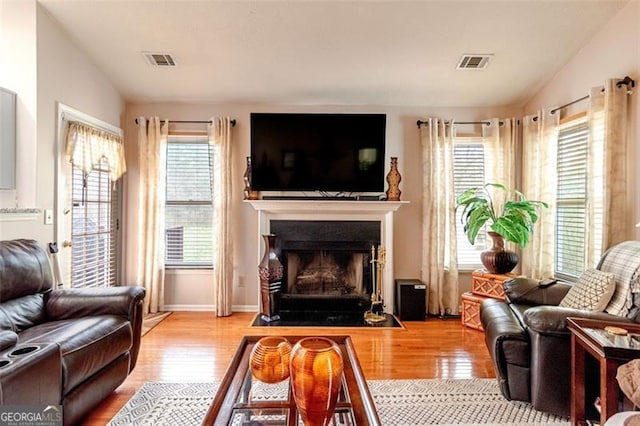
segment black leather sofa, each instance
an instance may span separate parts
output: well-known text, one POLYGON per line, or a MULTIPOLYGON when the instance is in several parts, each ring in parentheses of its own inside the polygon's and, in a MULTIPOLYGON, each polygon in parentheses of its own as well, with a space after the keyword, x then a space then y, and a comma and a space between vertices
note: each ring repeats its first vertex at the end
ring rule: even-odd
MULTIPOLYGON (((571 283, 561 282, 545 285, 536 280, 525 278, 516 278, 503 282, 506 300, 487 299, 483 301, 480 307, 481 322, 485 332, 485 341, 493 361, 496 374, 502 393, 506 399, 530 402, 536 410, 569 417, 571 395, 570 332, 567 327, 567 317, 588 318, 619 322, 640 321, 640 294, 633 294, 633 305, 626 317, 613 315, 603 312, 595 312, 557 306, 571 287, 571 283)), ((640 268, 640 242, 626 242, 624 250, 635 253, 631 267, 640 268)), ((611 272, 619 279, 618 271, 603 268, 607 256, 615 256, 619 247, 614 246, 604 254, 596 269, 611 272)), ((629 261, 624 261, 624 267, 629 267, 629 261)))
POLYGON ((122 383, 135 366, 140 344, 142 317, 142 302, 146 291, 140 287, 85 288, 62 290, 54 290, 51 270, 47 254, 37 241, 29 240, 0 241, 0 405, 62 405, 64 425, 80 424, 81 419, 122 383))

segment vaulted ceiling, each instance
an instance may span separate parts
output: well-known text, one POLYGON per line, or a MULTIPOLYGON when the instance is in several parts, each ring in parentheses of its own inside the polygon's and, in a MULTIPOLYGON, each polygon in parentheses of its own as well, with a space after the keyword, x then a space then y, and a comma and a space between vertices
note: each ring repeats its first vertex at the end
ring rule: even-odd
POLYGON ((138 1, 95 0, 90 1, 38 0, 45 10, 103 71, 127 100, 134 102, 231 102, 295 104, 474 106, 521 105, 546 83, 629 0, 481 1, 191 1, 184 0, 138 1), (493 54, 485 70, 456 70, 462 54, 493 54), (153 67, 140 52, 167 52, 175 58, 176 67, 153 67))

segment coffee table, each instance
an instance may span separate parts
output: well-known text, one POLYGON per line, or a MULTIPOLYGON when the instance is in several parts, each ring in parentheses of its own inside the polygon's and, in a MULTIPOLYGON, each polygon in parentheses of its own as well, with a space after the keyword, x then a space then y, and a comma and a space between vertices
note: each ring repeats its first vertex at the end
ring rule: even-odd
MULTIPOLYGON (((292 426, 302 424, 294 401, 288 379, 280 384, 263 384, 253 377, 249 368, 249 356, 254 345, 262 336, 244 336, 226 372, 221 384, 202 425, 285 425, 292 426)), ((324 336, 336 342, 340 348, 343 356, 344 370, 342 380, 342 389, 336 407, 333 424, 344 426, 355 425, 364 425, 379 426, 381 423, 351 340, 350 336, 324 336)), ((285 336, 292 345, 306 336, 285 336)))

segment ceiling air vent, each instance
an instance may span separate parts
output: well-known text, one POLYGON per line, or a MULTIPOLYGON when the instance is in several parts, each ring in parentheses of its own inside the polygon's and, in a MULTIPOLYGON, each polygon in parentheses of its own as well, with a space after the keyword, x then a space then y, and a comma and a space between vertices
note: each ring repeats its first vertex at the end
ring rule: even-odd
POLYGON ((174 59, 170 53, 163 53, 141 52, 149 64, 154 66, 167 67, 175 67, 176 63, 174 59))
POLYGON ((488 65, 489 61, 493 58, 493 54, 464 54, 461 59, 457 66, 457 69, 466 70, 480 70, 485 69, 488 65))

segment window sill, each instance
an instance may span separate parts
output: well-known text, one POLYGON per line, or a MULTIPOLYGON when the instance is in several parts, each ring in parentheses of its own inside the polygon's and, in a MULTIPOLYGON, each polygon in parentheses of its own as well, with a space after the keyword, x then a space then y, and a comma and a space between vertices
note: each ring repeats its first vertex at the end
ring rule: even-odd
POLYGON ((165 265, 165 269, 166 271, 177 270, 175 271, 182 270, 213 270, 213 266, 211 265, 165 265))
POLYGON ((472 273, 479 269, 484 269, 484 267, 481 263, 477 265, 468 265, 458 266, 458 272, 461 273, 472 273))

